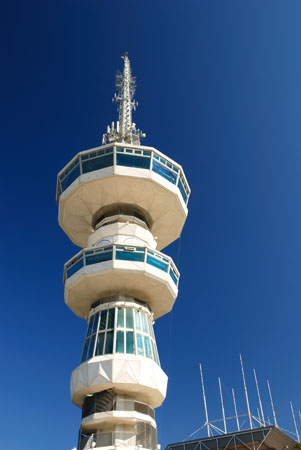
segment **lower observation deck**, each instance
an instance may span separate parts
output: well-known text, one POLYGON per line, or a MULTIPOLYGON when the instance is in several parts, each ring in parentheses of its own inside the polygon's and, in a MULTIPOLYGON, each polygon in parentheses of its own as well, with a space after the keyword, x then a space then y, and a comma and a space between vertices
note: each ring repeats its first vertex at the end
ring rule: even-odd
POLYGON ((115 244, 107 246, 82 250, 65 265, 64 275, 65 287, 65 302, 79 317, 87 317, 92 304, 103 297, 120 293, 136 297, 148 303, 154 314, 155 319, 170 311, 177 296, 178 291, 179 273, 171 258, 161 253, 145 247, 137 247, 115 244))

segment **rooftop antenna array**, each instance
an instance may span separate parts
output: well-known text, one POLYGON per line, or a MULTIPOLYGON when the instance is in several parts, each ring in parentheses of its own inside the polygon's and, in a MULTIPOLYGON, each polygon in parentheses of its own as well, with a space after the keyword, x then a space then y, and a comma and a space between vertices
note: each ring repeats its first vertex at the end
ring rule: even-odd
MULTIPOLYGON (((253 373, 258 400, 259 408, 257 406, 257 416, 252 415, 249 400, 243 362, 241 353, 239 356, 242 376, 243 386, 247 408, 247 414, 238 414, 237 406, 234 388, 232 388, 232 396, 235 416, 226 417, 221 378, 218 377, 219 392, 222 414, 222 418, 217 420, 209 420, 202 365, 201 363, 199 364, 200 368, 200 373, 205 414, 205 423, 194 432, 187 437, 189 439, 206 429, 208 438, 217 434, 220 435, 227 434, 229 429, 226 422, 235 420, 237 432, 247 428, 244 425, 247 420, 250 429, 258 427, 275 426, 279 428, 277 421, 269 380, 267 380, 267 385, 272 412, 273 418, 273 422, 272 424, 269 417, 265 418, 258 380, 255 369, 253 369, 253 373), (215 425, 219 422, 223 422, 223 427, 222 429, 215 425)), ((295 433, 281 428, 284 431, 292 435, 299 443, 300 437, 296 421, 295 414, 292 402, 290 402, 290 406, 292 414, 295 429, 295 433)), ((298 415, 301 423, 301 411, 298 409, 298 415)))

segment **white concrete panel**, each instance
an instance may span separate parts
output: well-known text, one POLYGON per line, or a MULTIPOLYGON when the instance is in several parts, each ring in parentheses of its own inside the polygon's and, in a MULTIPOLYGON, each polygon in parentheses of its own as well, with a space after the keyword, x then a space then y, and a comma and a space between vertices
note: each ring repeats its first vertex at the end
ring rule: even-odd
POLYGON ((77 406, 81 407, 85 396, 91 394, 113 388, 116 393, 134 395, 137 400, 148 404, 153 408, 160 406, 165 399, 167 386, 167 376, 159 366, 153 361, 145 357, 123 354, 110 355, 98 356, 87 361, 74 370, 71 377, 71 394, 72 400, 77 406), (108 377, 103 377, 103 370, 108 377))

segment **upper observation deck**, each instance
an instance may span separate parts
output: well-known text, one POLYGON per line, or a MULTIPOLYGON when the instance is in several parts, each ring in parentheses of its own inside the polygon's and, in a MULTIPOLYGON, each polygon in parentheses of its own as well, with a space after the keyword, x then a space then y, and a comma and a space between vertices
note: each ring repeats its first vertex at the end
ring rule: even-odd
POLYGON ((61 227, 74 243, 83 248, 88 245, 88 238, 94 231, 97 220, 101 214, 102 210, 111 206, 133 205, 138 208, 147 219, 150 230, 157 241, 157 249, 161 250, 179 237, 188 213, 187 205, 190 194, 190 189, 181 166, 152 147, 118 143, 113 143, 78 153, 58 175, 57 188, 57 199, 59 206, 59 223, 61 227))

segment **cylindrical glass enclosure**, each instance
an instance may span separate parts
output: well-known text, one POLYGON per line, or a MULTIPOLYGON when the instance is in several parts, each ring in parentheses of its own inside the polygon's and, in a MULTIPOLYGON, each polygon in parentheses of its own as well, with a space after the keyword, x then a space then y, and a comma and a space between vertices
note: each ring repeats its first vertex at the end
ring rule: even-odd
POLYGON ((89 317, 87 333, 81 358, 81 364, 92 357, 118 353, 142 356, 154 360, 159 366, 160 363, 154 334, 152 316, 147 306, 142 306, 130 298, 126 301, 119 301, 103 303, 96 308, 92 309, 89 317))

